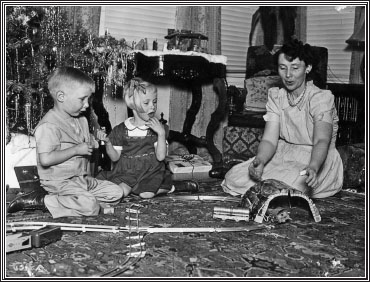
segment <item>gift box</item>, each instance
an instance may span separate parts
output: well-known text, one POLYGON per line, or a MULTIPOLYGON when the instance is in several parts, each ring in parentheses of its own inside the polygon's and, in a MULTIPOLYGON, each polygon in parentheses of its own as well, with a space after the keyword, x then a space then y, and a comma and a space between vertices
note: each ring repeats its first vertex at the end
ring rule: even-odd
POLYGON ((173 181, 182 181, 187 180, 200 181, 204 182, 215 181, 215 179, 210 177, 209 174, 209 172, 191 172, 189 173, 171 173, 171 177, 173 181))
POLYGON ((27 193, 32 191, 37 190, 43 191, 44 190, 41 186, 39 177, 37 169, 37 166, 15 166, 14 169, 18 182, 19 182, 20 190, 23 193, 27 193))
POLYGON ((174 174, 181 173, 181 174, 188 173, 192 174, 193 173, 199 173, 204 172, 208 173, 212 168, 212 164, 201 157, 197 155, 170 155, 166 157, 165 161, 169 170, 174 174))

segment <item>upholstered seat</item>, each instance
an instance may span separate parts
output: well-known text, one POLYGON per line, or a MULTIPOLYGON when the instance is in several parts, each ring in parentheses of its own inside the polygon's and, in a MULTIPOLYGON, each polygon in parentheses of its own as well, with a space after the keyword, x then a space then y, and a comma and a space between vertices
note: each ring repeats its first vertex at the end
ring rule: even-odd
MULTIPOLYGON (((268 47, 261 45, 263 46, 252 46, 247 49, 246 72, 244 87, 244 91, 246 94, 246 101, 244 109, 238 112, 236 111, 229 115, 229 125, 246 127, 259 128, 264 127, 264 122, 263 117, 264 111, 260 110, 264 107, 261 103, 261 101, 267 102, 267 92, 269 88, 274 86, 281 87, 282 85, 278 78, 277 67, 277 58, 266 48, 268 47), (258 102, 258 105, 253 105, 247 102, 258 102), (257 111, 252 109, 260 109, 257 111), (258 94, 261 97, 258 99, 258 94)), ((327 48, 323 47, 312 46, 314 57, 318 59, 316 67, 312 70, 311 74, 315 85, 321 88, 325 89, 327 80, 327 72, 328 52, 327 48)))

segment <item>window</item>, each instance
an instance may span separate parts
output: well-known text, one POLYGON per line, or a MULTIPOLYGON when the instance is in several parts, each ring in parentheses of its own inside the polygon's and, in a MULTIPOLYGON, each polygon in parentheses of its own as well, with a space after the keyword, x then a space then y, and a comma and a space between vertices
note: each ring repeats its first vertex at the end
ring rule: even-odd
MULTIPOLYGON (((147 39, 148 49, 152 51, 152 44, 155 39, 158 43, 158 50, 163 50, 163 45, 167 40, 163 37, 168 34, 168 29, 175 29, 175 24, 176 6, 128 6, 123 5, 119 6, 101 6, 101 13, 99 35, 104 35, 107 30, 109 34, 117 40, 124 39, 130 45, 134 42, 138 43, 142 39, 147 39)), ((113 127, 127 118, 127 114, 125 105, 122 99, 117 99, 108 96, 105 107, 109 113, 109 119, 113 127)), ((161 87, 161 100, 158 104, 157 115, 163 112, 166 119, 169 117, 169 96, 170 98, 169 88, 161 87)))
POLYGON ((243 87, 244 84, 247 50, 249 46, 249 35, 251 27, 252 17, 255 12, 258 8, 258 6, 222 6, 221 11, 221 54, 227 57, 227 80, 229 85, 234 85, 238 87, 243 87))
POLYGON ((163 37, 167 35, 169 29, 173 29, 175 26, 175 22, 176 6, 102 6, 101 14, 99 36, 104 35, 107 30, 111 36, 119 40, 124 38, 130 45, 133 41, 137 43, 142 39, 148 38, 148 49, 152 50, 152 42, 157 39, 158 43, 158 50, 163 50, 163 43, 167 41, 163 37))
MULTIPOLYGON (((329 55, 328 62, 327 81, 331 83, 348 83, 349 79, 351 60, 351 51, 346 49, 347 45, 346 40, 352 35, 354 26, 355 6, 350 6, 338 12, 334 6, 307 6, 307 42, 312 45, 326 47, 329 55)), ((221 15, 221 54, 227 56, 228 60, 227 67, 227 76, 228 84, 243 87, 245 72, 247 48, 249 47, 249 35, 251 27, 252 16, 258 8, 258 6, 222 6, 221 15)))
POLYGON ((349 81, 351 58, 351 50, 345 50, 348 44, 345 41, 352 35, 354 28, 355 7, 351 6, 339 11, 335 10, 335 6, 307 6, 307 42, 312 45, 316 46, 320 46, 328 48, 328 60, 327 83, 348 83, 349 81))

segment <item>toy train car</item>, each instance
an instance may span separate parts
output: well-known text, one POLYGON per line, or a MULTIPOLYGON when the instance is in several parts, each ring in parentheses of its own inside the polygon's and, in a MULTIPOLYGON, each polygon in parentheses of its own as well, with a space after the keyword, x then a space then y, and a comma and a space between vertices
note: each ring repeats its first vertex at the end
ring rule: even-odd
POLYGON ((223 220, 230 219, 228 220, 233 220, 238 222, 240 221, 244 221, 248 222, 249 220, 249 209, 245 208, 234 208, 214 207, 213 216, 213 218, 219 218, 223 220))

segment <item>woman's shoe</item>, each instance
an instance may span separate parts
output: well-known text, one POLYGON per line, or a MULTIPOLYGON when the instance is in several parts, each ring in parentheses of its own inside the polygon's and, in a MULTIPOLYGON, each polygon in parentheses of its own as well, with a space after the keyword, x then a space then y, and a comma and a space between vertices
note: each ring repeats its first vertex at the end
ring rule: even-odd
POLYGON ((226 174, 231 168, 237 164, 247 161, 243 159, 233 159, 223 163, 225 164, 221 167, 216 167, 209 171, 209 176, 212 178, 224 179, 224 178, 226 174))
POLYGON ((44 198, 47 193, 48 192, 36 190, 30 192, 17 197, 12 201, 10 203, 7 210, 8 213, 13 213, 24 210, 42 210, 46 211, 47 209, 44 203, 44 198))
POLYGON ((226 173, 227 173, 229 169, 224 167, 217 167, 219 168, 215 168, 209 171, 209 175, 211 178, 215 178, 222 179, 224 178, 226 173))

